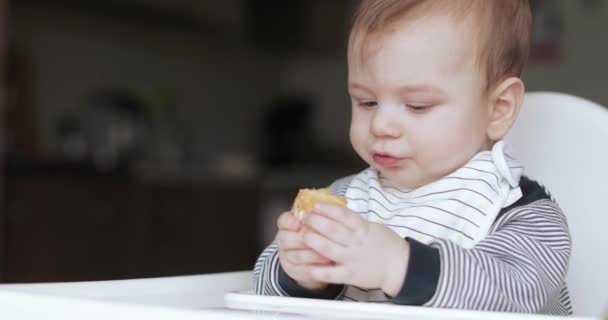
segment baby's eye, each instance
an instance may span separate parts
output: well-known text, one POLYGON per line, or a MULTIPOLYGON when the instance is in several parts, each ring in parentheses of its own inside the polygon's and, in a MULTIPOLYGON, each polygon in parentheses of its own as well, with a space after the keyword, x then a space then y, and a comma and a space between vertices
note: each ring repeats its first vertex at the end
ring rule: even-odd
POLYGON ((375 101, 364 101, 359 103, 359 106, 366 108, 372 108, 376 106, 377 104, 377 102, 375 101))
POLYGON ((424 111, 433 106, 429 104, 424 105, 412 104, 407 104, 407 107, 414 111, 424 111))

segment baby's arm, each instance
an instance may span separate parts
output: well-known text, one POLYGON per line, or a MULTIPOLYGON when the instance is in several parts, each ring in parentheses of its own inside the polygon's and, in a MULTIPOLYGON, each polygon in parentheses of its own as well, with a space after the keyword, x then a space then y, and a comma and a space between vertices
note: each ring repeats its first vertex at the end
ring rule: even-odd
POLYGON ((312 250, 303 243, 302 238, 303 227, 300 221, 290 212, 284 212, 277 221, 278 230, 274 245, 272 245, 261 255, 254 271, 257 294, 331 299, 337 297, 342 290, 343 286, 329 284, 312 278, 310 270, 317 265, 327 265, 332 263, 331 261, 312 250), (270 267, 265 267, 265 263, 270 263, 270 267), (262 279, 267 274, 266 280, 262 279), (270 285, 267 289, 264 285, 270 285))
POLYGON ((394 301, 405 304, 423 304, 427 306, 451 308, 519 312, 570 313, 566 310, 554 310, 548 308, 559 308, 557 301, 564 282, 571 250, 571 243, 565 218, 559 207, 551 200, 545 199, 509 211, 499 218, 489 236, 480 242, 472 249, 465 249, 447 240, 438 240, 430 246, 418 244, 419 255, 424 254, 426 259, 417 259, 413 251, 405 285, 394 301), (413 289, 417 284, 419 289, 421 284, 411 280, 426 276, 426 286, 432 289, 423 297, 413 289), (433 264, 437 271, 432 279, 433 264))
POLYGON ((278 246, 276 243, 272 243, 259 256, 253 270, 254 290, 256 294, 261 295, 287 296, 284 290, 282 290, 278 284, 278 269, 279 265, 278 256, 278 246))
MULTIPOLYGON (((265 249, 260 255, 255 265, 253 274, 254 282, 254 289, 257 295, 312 297, 334 299, 340 299, 343 292, 344 286, 330 286, 322 291, 313 292, 298 285, 296 281, 290 278, 281 267, 278 254, 279 252, 278 244, 274 242, 265 249)), ((343 195, 353 176, 351 176, 335 181, 330 187, 332 193, 339 195, 343 195)))
POLYGON ((281 267, 278 256, 278 244, 272 243, 262 252, 255 265, 253 274, 254 284, 254 292, 259 295, 285 296, 313 298, 326 299, 340 299, 344 286, 330 285, 326 289, 316 291, 310 290, 299 285, 296 281, 289 277, 281 267))

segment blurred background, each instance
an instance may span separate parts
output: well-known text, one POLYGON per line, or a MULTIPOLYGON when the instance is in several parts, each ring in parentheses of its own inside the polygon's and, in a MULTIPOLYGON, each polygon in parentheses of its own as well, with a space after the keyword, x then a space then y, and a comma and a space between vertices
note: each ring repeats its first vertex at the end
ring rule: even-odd
MULTIPOLYGON (((273 239, 277 214, 288 209, 298 187, 324 187, 334 180, 365 168, 348 143, 350 104, 346 91, 345 46, 350 17, 357 0, 219 0, 5 0, 2 6, 3 77, 1 147, 0 272, 0 282, 78 281, 180 275, 250 269, 262 248, 273 239)), ((527 89, 566 92, 608 105, 606 83, 608 48, 608 0, 532 0, 535 21, 531 62, 525 74, 527 89)))

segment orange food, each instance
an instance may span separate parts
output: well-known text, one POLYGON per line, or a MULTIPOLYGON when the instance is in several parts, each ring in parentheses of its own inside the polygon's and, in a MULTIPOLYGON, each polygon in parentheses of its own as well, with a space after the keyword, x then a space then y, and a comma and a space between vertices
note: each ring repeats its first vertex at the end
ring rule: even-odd
POLYGON ((305 213, 310 212, 315 204, 320 202, 335 205, 342 206, 346 207, 346 198, 342 196, 337 196, 332 194, 329 189, 325 188, 321 189, 300 189, 294 201, 291 212, 299 219, 302 219, 305 213))

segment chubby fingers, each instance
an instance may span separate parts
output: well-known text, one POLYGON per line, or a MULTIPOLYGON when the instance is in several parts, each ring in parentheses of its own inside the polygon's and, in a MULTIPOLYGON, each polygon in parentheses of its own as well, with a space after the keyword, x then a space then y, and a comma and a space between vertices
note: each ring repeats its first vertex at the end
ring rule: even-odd
POLYGON ((275 242, 277 243, 279 248, 283 250, 302 249, 307 249, 308 247, 303 240, 303 236, 301 232, 296 232, 281 230, 279 230, 275 238, 275 242))
POLYGON ((312 212, 326 217, 332 220, 340 223, 352 231, 357 231, 361 230, 364 226, 364 220, 356 213, 347 208, 339 206, 329 204, 321 203, 317 203, 313 208, 312 212))
POLYGON ((340 265, 319 265, 315 266, 312 266, 309 270, 311 277, 317 281, 325 283, 338 284, 348 284, 352 279, 352 272, 348 271, 350 270, 344 266, 340 265))
MULTIPOLYGON (((314 213, 310 213, 305 216, 302 221, 304 225, 304 227, 308 227, 324 237, 334 242, 343 246, 347 246, 352 238, 353 231, 348 228, 340 222, 331 219, 323 215, 318 214, 314 213)), ((304 232, 305 234, 309 232, 304 232)))
POLYGON ((286 230, 295 232, 299 230, 301 226, 301 222, 289 211, 282 213, 279 217, 277 221, 277 226, 279 230, 286 230))
POLYGON ((318 233, 314 232, 304 232, 303 235, 303 241, 305 245, 313 250, 319 254, 329 259, 338 263, 344 261, 345 253, 347 252, 347 248, 335 242, 330 240, 324 236, 318 233))
POLYGON ((297 249, 295 250, 280 250, 279 253, 280 258, 284 259, 288 262, 294 265, 331 265, 332 261, 321 255, 309 249, 297 249))

